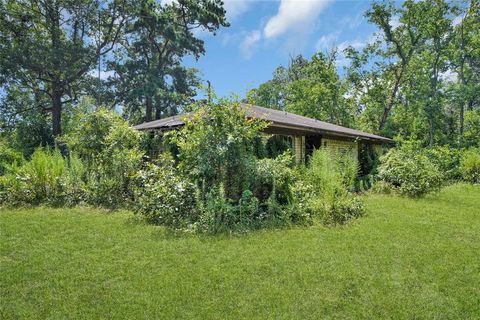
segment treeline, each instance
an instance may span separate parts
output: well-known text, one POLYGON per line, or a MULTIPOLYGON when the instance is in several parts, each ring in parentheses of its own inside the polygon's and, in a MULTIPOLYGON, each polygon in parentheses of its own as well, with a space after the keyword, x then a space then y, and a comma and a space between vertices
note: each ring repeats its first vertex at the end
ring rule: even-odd
POLYGON ((288 67, 279 66, 273 73, 273 78, 250 92, 247 98, 249 102, 278 109, 282 109, 342 125, 350 126, 392 137, 410 140, 419 140, 425 146, 446 144, 458 147, 477 146, 480 134, 480 32, 480 6, 477 0, 448 2, 439 0, 423 1, 406 1, 400 4, 392 2, 373 3, 364 16, 379 29, 373 40, 360 50, 350 47, 340 52, 334 48, 328 53, 317 53, 310 60, 300 56, 292 58, 288 67), (338 71, 339 57, 350 61, 342 77, 338 71))

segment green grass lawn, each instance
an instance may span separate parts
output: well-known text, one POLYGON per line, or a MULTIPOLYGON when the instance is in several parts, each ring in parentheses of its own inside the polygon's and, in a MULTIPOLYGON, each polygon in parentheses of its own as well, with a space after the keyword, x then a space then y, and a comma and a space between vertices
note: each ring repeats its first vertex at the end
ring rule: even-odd
POLYGON ((326 228, 322 226, 253 232, 247 235, 213 236, 173 235, 162 228, 143 224, 130 213, 111 213, 89 209, 54 209, 0 210, 0 318, 7 319, 90 319, 109 318, 140 319, 144 318, 181 319, 189 318, 208 319, 265 319, 374 318, 471 319, 480 317, 480 186, 456 185, 420 201, 390 196, 374 195, 366 196, 367 215, 344 227, 326 228))

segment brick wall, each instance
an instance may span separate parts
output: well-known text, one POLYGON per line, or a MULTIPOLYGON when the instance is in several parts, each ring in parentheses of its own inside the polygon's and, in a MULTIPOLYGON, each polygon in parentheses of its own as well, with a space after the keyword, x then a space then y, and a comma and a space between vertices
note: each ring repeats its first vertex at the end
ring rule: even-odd
POLYGON ((297 163, 303 163, 305 160, 305 136, 294 136, 292 140, 293 142, 293 147, 295 158, 297 163))
POLYGON ((338 140, 330 138, 322 138, 322 147, 326 148, 336 155, 340 157, 347 156, 353 157, 358 162, 358 141, 338 140))

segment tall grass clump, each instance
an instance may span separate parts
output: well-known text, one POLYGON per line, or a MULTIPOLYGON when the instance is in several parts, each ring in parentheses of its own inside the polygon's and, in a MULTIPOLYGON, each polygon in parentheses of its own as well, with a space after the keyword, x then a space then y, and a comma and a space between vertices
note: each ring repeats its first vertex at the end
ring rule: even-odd
POLYGON ((31 159, 20 166, 16 166, 8 173, 1 177, 2 194, 1 198, 4 203, 11 205, 36 205, 44 203, 48 205, 58 206, 75 204, 81 201, 85 193, 82 180, 84 176, 83 166, 78 158, 74 156, 64 158, 58 149, 46 148, 37 148, 32 155, 31 159))
POLYGON ((328 225, 337 224, 344 224, 349 220, 361 216, 364 212, 364 208, 362 202, 349 191, 353 186, 358 168, 356 162, 352 160, 348 157, 342 158, 337 157, 327 149, 319 149, 314 152, 307 167, 305 168, 297 188, 302 189, 304 194, 300 194, 298 198, 303 203, 302 207, 314 218, 319 218, 323 223, 328 225))

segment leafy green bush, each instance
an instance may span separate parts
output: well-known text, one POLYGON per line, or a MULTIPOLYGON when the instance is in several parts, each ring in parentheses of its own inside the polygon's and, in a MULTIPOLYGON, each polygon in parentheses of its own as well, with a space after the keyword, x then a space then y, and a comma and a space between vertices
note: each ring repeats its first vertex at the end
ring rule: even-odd
POLYGON ((401 148, 394 148, 388 151, 385 155, 381 157, 381 164, 379 168, 379 178, 401 194, 411 197, 420 197, 430 192, 438 190, 441 186, 444 178, 438 168, 429 158, 423 150, 409 147, 403 147, 401 148))
POLYGON ((12 166, 17 165, 21 165, 24 161, 24 159, 22 153, 15 150, 6 145, 3 141, 0 141, 0 175, 4 175, 12 166))
POLYGON ((461 159, 460 169, 463 179, 471 183, 480 183, 480 151, 476 149, 472 148, 463 152, 461 159))
POLYGON ((366 212, 362 201, 357 197, 345 192, 341 192, 331 195, 323 196, 311 199, 310 204, 310 210, 317 216, 319 216, 323 224, 328 225, 345 224, 350 220, 362 216, 366 212))
POLYGON ((463 144, 466 147, 480 147, 480 110, 467 110, 465 113, 464 131, 463 144))
POLYGON ((212 186, 224 185, 225 197, 232 200, 238 201, 251 182, 254 165, 255 142, 260 130, 266 126, 266 122, 256 119, 246 119, 246 111, 237 103, 223 100, 218 103, 196 106, 191 116, 185 119, 185 125, 181 130, 169 133, 170 140, 178 146, 179 167, 196 181, 202 192, 212 186))
POLYGON ((359 143, 358 170, 358 175, 355 181, 355 191, 365 191, 369 189, 373 186, 374 181, 374 177, 378 174, 379 155, 372 144, 366 143, 359 143))
POLYGON ((288 204, 291 200, 292 197, 291 186, 295 178, 295 173, 293 167, 293 155, 288 151, 273 159, 269 159, 267 158, 256 161, 255 166, 255 173, 253 181, 253 193, 259 200, 262 206, 266 205, 271 196, 274 195, 279 204, 284 205, 288 204))
POLYGON ((460 165, 460 154, 459 150, 448 146, 434 146, 436 147, 426 149, 426 154, 432 163, 437 166, 441 173, 443 173, 444 177, 446 181, 453 181, 457 180, 461 178, 460 165))
POLYGON ((223 185, 217 187, 213 186, 206 194, 205 200, 202 199, 198 199, 199 218, 194 225, 197 231, 209 233, 216 233, 239 229, 239 227, 246 226, 240 224, 241 220, 237 207, 230 203, 226 197, 223 185))
POLYGON ((141 138, 139 132, 131 128, 128 123, 117 114, 103 109, 99 109, 94 112, 88 113, 81 117, 77 126, 64 138, 70 150, 81 158, 87 164, 88 177, 87 181, 88 189, 87 201, 94 205, 110 207, 128 206, 133 198, 132 179, 141 166, 141 160, 143 153, 140 148, 141 138))
POLYGON ((151 163, 146 165, 144 169, 138 172, 137 177, 137 183, 135 189, 135 199, 136 203, 135 212, 143 215, 150 223, 161 224, 177 228, 183 228, 196 221, 198 214, 195 204, 196 198, 196 190, 194 184, 174 167, 173 160, 169 156, 161 155, 157 164, 151 163))

